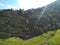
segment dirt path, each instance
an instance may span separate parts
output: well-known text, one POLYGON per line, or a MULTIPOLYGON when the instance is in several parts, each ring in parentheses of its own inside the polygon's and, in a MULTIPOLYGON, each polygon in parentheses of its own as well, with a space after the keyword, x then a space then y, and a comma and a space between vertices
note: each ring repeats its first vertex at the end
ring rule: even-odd
POLYGON ((49 39, 53 38, 56 33, 57 30, 53 31, 52 32, 52 33, 43 40, 40 45, 47 45, 49 39))

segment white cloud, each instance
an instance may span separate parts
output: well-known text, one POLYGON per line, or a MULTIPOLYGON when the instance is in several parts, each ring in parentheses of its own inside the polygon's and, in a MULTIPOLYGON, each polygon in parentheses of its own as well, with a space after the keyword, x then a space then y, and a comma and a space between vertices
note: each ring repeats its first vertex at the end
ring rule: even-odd
POLYGON ((56 0, 17 0, 19 4, 20 8, 22 8, 26 10, 28 9, 40 7, 44 6, 56 0))
POLYGON ((5 6, 6 7, 7 6, 7 8, 12 9, 10 8, 17 9, 21 8, 27 10, 28 9, 41 7, 46 5, 56 0, 17 0, 17 1, 19 5, 20 6, 18 6, 6 5, 2 3, 0 3, 0 6, 5 6))
POLYGON ((0 3, 0 6, 6 6, 4 4, 0 3))

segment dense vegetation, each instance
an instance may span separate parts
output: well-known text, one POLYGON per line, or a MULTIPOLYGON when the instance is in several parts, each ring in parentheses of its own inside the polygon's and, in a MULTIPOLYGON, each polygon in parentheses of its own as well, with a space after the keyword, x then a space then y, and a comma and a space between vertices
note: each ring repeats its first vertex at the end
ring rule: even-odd
POLYGON ((52 39, 48 40, 48 44, 51 45, 60 45, 60 35, 59 37, 60 33, 60 30, 58 30, 55 35, 52 39))
MULTIPOLYGON (((51 38, 46 41, 45 39, 47 39, 47 37, 54 31, 50 31, 41 35, 27 40, 23 40, 17 37, 9 38, 5 40, 0 39, 0 45, 42 45, 40 44, 44 41, 47 42, 46 45, 60 45, 60 29, 58 29, 55 35, 51 38)), ((43 45, 45 45, 44 43, 43 45)))
POLYGON ((25 11, 24 9, 15 10, 11 9, 6 9, 0 10, 0 38, 7 39, 5 38, 15 37, 19 37, 25 39, 31 38, 35 36, 37 36, 49 31, 59 29, 60 27, 60 1, 58 0, 54 2, 53 3, 41 8, 34 9, 30 9, 25 11))

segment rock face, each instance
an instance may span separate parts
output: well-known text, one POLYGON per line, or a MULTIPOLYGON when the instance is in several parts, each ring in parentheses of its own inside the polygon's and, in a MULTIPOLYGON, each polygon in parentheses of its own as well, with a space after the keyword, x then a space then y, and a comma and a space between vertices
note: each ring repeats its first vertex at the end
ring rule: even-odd
POLYGON ((33 37, 36 36, 40 35, 46 32, 51 30, 55 30, 59 28, 60 28, 60 1, 58 0, 44 7, 35 9, 32 9, 24 11, 23 9, 17 10, 10 9, 0 10, 0 38, 5 39, 11 37, 19 37, 23 39, 28 39, 33 37))

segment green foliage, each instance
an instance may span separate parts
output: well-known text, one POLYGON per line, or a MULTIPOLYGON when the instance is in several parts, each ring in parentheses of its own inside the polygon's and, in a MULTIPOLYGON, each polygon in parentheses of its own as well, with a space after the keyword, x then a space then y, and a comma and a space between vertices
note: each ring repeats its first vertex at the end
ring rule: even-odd
POLYGON ((11 37, 13 38, 9 38, 5 41, 10 42, 22 42, 23 40, 17 37, 11 37))
POLYGON ((47 32, 49 33, 44 33, 43 35, 39 36, 26 40, 25 41, 17 37, 7 38, 9 39, 4 40, 0 40, 0 44, 5 45, 20 45, 18 44, 23 45, 39 45, 42 41, 42 40, 48 36, 51 32, 47 32))
POLYGON ((44 38, 45 38, 50 35, 51 32, 47 32, 49 33, 44 33, 43 35, 35 37, 31 39, 27 40, 22 43, 25 45, 40 45, 44 38))
POLYGON ((0 38, 0 45, 7 45, 7 42, 5 40, 1 40, 0 38))
POLYGON ((51 40, 49 40, 48 44, 51 45, 60 45, 60 30, 58 30, 55 35, 51 40))
MULTIPOLYGON (((19 10, 13 10, 13 9, 5 9, 5 10, 0 10, 0 33, 3 32, 3 33, 9 33, 7 34, 7 37, 9 34, 12 34, 10 36, 13 36, 13 37, 16 36, 16 37, 19 37, 24 39, 28 39, 37 36, 49 31, 49 30, 55 30, 55 29, 59 29, 60 28, 60 10, 59 9, 60 9, 60 1, 53 2, 53 3, 48 5, 47 8, 46 7, 38 8, 37 9, 30 9, 25 11, 23 9, 19 9, 19 10), (43 13, 43 14, 42 14, 43 13)), ((6 36, 2 36, 2 38, 6 36)), ((1 35, 1 34, 0 34, 1 35)))
MULTIPOLYGON (((45 41, 43 40, 48 37, 51 33, 52 31, 47 32, 49 33, 45 33, 41 35, 27 40, 23 40, 17 37, 7 38, 9 39, 4 40, 0 39, 0 45, 39 45, 43 42, 41 41, 45 41)), ((47 45, 60 45, 60 35, 59 37, 60 33, 60 29, 58 29, 56 33, 53 38, 52 38, 47 41, 47 45)))
POLYGON ((10 38, 6 40, 0 40, 0 45, 17 45, 22 44, 20 43, 24 41, 23 40, 16 37, 11 37, 13 38, 10 38))

